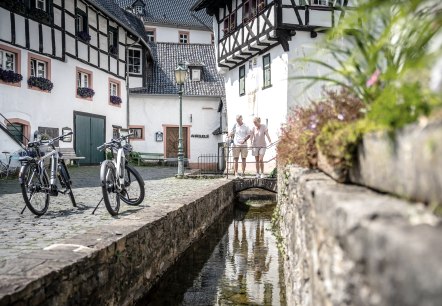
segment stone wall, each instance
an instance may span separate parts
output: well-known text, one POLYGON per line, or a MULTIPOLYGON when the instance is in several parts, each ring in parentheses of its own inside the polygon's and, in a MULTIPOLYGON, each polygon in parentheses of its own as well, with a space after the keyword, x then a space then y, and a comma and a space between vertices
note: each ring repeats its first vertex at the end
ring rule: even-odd
POLYGON ((377 193, 360 186, 338 184, 323 173, 292 167, 278 170, 278 205, 279 225, 285 251, 285 275, 287 298, 287 305, 402 305, 440 305, 442 300, 442 226, 440 219, 429 213, 424 206, 377 193))
POLYGON ((3 285, 0 295, 0 305, 131 305, 146 293, 158 279, 177 259, 182 252, 205 231, 226 208, 234 202, 233 182, 223 181, 213 190, 203 190, 190 201, 184 198, 179 209, 171 211, 164 216, 153 216, 143 210, 139 211, 135 220, 122 219, 106 227, 102 227, 83 235, 66 240, 61 244, 45 251, 26 254, 14 260, 8 260, 0 269, 5 272, 2 279, 9 278, 9 287, 3 285))

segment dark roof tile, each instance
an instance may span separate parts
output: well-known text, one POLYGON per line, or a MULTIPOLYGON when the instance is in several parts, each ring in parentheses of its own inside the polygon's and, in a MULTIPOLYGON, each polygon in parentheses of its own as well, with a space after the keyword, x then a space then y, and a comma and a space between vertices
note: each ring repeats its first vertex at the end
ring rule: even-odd
MULTIPOLYGON (((145 4, 145 13, 143 17, 146 22, 150 23, 188 27, 205 30, 212 30, 213 26, 213 19, 203 11, 193 12, 190 9, 195 1, 196 0, 142 0, 145 4)), ((124 9, 131 7, 135 0, 115 0, 120 7, 124 9)))
POLYGON ((178 94, 178 86, 176 85, 174 71, 179 62, 195 63, 199 63, 203 62, 201 81, 192 81, 188 78, 184 86, 184 94, 194 96, 216 96, 221 97, 225 96, 224 81, 223 77, 217 72, 214 46, 207 44, 189 44, 167 43, 160 43, 148 42, 153 57, 152 70, 148 78, 147 87, 137 88, 131 89, 131 93, 150 94, 162 94, 167 95, 174 94, 178 94))

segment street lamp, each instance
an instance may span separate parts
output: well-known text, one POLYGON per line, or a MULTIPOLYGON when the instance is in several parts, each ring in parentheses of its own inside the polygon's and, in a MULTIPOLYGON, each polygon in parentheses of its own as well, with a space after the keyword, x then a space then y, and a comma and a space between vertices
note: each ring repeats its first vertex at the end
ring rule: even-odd
POLYGON ((184 163, 183 158, 184 154, 183 149, 183 144, 182 121, 182 103, 183 85, 185 81, 187 73, 187 66, 183 63, 179 63, 175 70, 175 74, 176 82, 179 86, 179 93, 178 91, 180 103, 179 118, 179 129, 178 152, 178 169, 177 178, 183 178, 184 174, 184 163))

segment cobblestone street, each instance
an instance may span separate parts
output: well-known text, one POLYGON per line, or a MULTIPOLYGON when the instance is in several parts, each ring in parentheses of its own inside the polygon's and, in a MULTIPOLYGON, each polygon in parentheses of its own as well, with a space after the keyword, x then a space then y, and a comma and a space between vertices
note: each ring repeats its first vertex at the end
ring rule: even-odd
POLYGON ((162 208, 166 209, 168 203, 185 200, 193 195, 203 187, 208 188, 219 185, 220 179, 201 180, 197 179, 187 179, 179 180, 174 178, 176 167, 137 167, 145 182, 146 194, 144 202, 137 206, 130 206, 121 202, 119 215, 115 217, 110 216, 102 202, 95 215, 91 213, 102 196, 99 179, 99 166, 83 166, 69 168, 73 183, 73 191, 77 204, 77 208, 73 207, 68 196, 61 195, 57 197, 51 197, 47 213, 39 218, 34 215, 27 209, 21 216, 21 211, 25 205, 21 194, 20 187, 17 180, 0 181, 0 212, 2 221, 0 231, 0 260, 15 257, 24 252, 42 249, 63 239, 86 233, 94 228, 111 224, 117 219, 130 219, 137 211, 144 210, 148 211, 150 216, 161 215, 162 208))

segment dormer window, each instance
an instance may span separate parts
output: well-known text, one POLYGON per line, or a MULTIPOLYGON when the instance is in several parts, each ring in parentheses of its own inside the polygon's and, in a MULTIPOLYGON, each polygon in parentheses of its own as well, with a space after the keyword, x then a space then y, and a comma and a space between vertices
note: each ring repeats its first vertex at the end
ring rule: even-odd
POLYGON ((201 68, 192 68, 191 71, 191 77, 192 81, 201 81, 201 68))
POLYGON ((136 0, 132 5, 133 11, 134 14, 139 15, 143 15, 144 11, 144 2, 140 0, 136 0))
POLYGON ((136 14, 139 15, 143 14, 143 10, 142 6, 135 6, 135 7, 134 9, 136 14))

